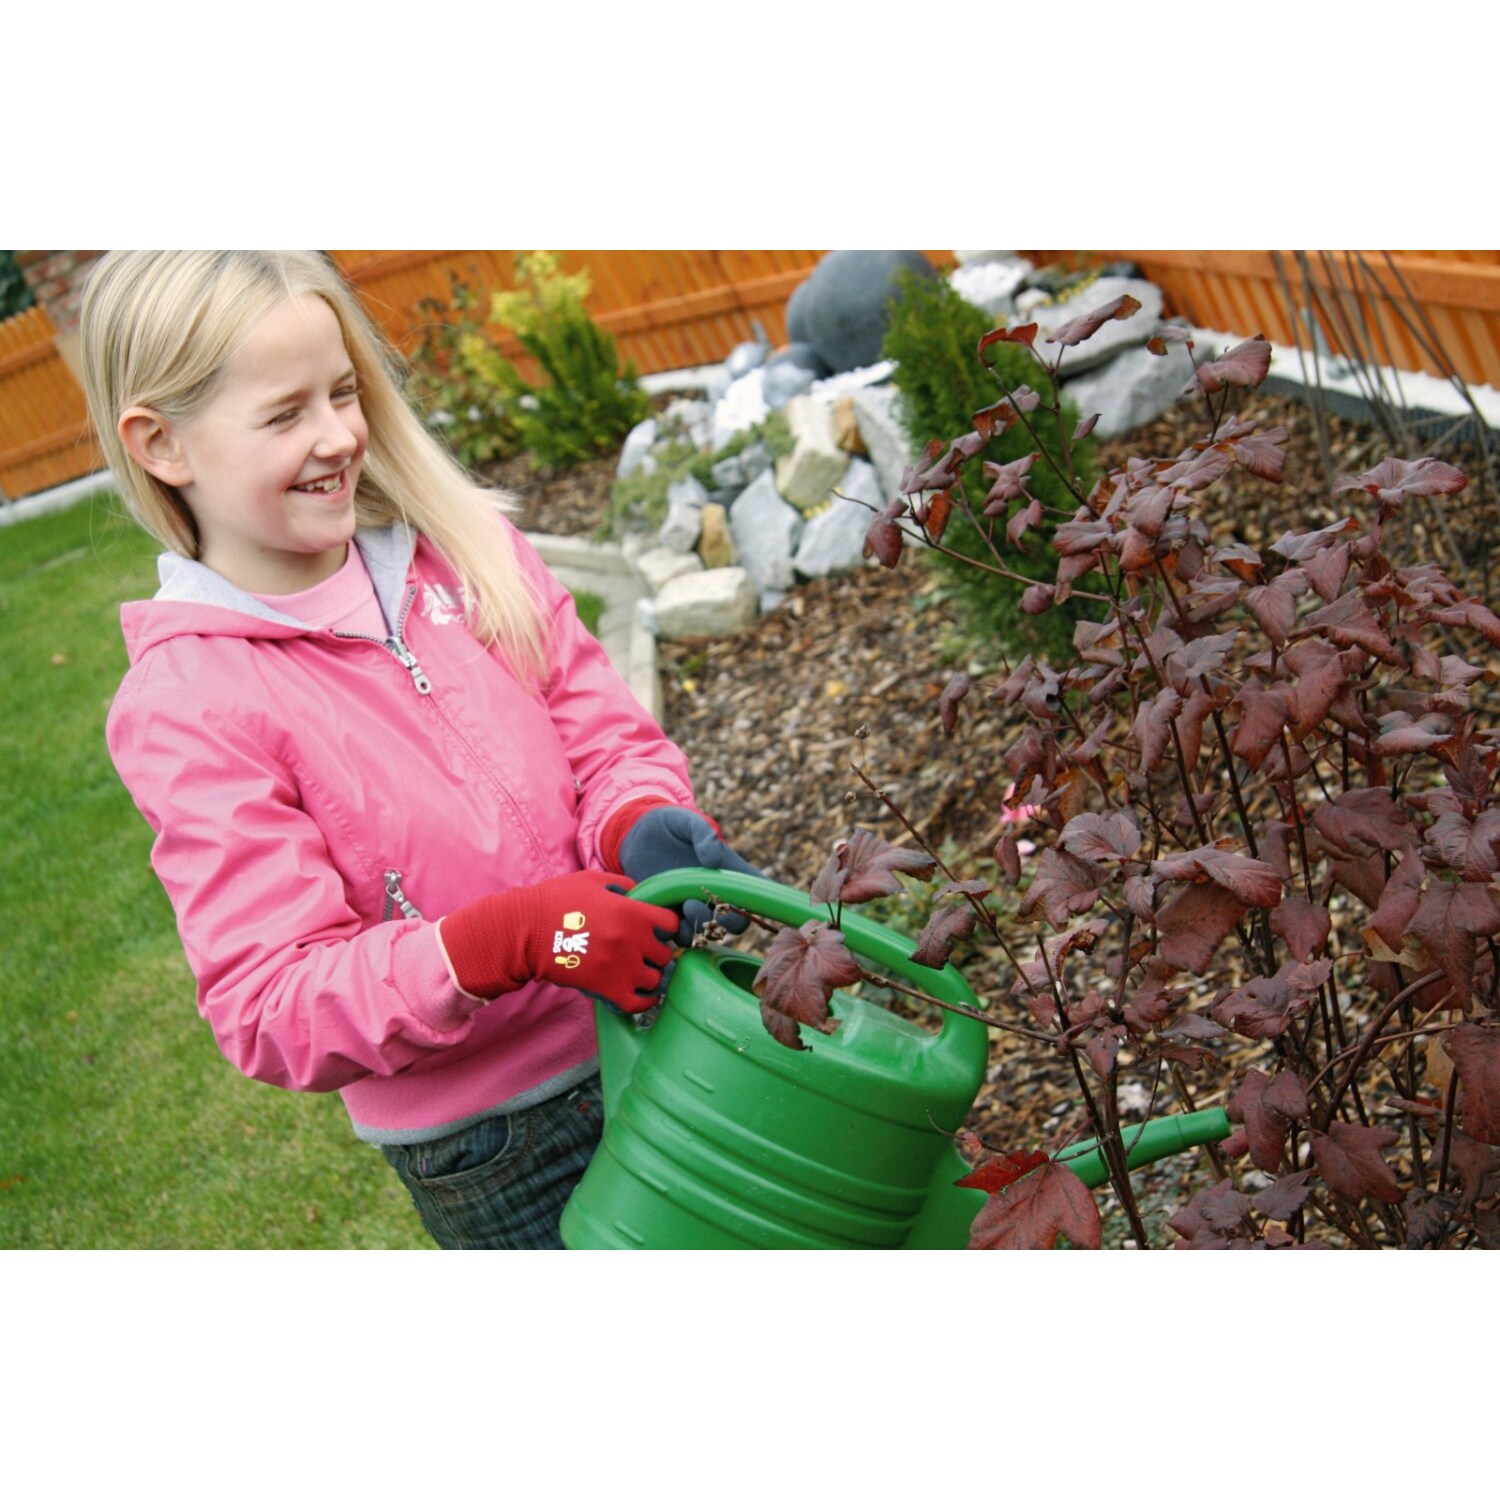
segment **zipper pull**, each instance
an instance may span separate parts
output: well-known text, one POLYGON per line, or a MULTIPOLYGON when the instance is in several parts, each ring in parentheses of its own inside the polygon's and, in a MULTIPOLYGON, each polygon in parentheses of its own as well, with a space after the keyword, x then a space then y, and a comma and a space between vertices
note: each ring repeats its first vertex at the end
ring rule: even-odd
POLYGON ((384 872, 386 900, 382 915, 382 920, 390 920, 393 906, 399 906, 403 917, 410 919, 420 919, 421 913, 406 897, 401 885, 402 871, 395 869, 388 869, 384 872))
POLYGON ((393 653, 408 672, 417 691, 423 696, 431 693, 431 684, 414 655, 399 637, 392 637, 390 644, 393 653))

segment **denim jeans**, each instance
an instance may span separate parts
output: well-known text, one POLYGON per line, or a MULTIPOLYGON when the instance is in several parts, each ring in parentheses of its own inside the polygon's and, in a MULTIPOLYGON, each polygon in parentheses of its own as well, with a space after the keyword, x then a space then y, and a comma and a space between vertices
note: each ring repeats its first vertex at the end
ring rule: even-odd
POLYGON ((599 1143, 604 1117, 598 1076, 569 1092, 513 1114, 483 1119, 451 1136, 411 1145, 382 1145, 381 1150, 409 1190, 426 1230, 443 1249, 562 1249, 558 1225, 565 1205, 599 1143))

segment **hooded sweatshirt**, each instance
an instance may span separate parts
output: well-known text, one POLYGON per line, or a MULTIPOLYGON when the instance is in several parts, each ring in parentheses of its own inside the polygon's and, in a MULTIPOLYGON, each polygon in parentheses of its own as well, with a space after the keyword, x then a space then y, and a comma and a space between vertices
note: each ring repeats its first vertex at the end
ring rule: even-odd
POLYGON ((386 640, 310 627, 235 587, 206 566, 169 554, 159 560, 160 588, 152 600, 125 604, 121 616, 130 666, 109 713, 106 736, 116 768, 155 835, 150 858, 172 904, 203 1014, 227 1058, 246 1075, 287 1089, 340 1091, 359 1137, 378 1144, 435 1139, 487 1114, 506 1113, 560 1093, 598 1070, 591 1001, 577 991, 538 982, 483 1005, 456 989, 435 936, 439 918, 480 896, 603 865, 600 842, 612 814, 632 800, 692 806, 687 762, 636 700, 527 541, 496 513, 551 625, 547 679, 531 684, 466 629, 456 575, 428 541, 402 526, 358 530, 356 539, 390 633, 386 640))

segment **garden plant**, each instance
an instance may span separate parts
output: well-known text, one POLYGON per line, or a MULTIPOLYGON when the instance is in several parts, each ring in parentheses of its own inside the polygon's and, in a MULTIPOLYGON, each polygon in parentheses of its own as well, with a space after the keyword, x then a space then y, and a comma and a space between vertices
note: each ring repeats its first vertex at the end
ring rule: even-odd
POLYGON ((838 930, 844 906, 900 893, 938 899, 919 937, 918 961, 937 967, 985 951, 1003 954, 1002 979, 984 996, 986 1022, 1061 1060, 1077 1093, 1055 1139, 960 1140, 989 1199, 972 1226, 973 1247, 1099 1246, 1105 1236, 1096 1198, 1050 1157, 1080 1135, 1100 1137, 1131 1242, 1194 1248, 1500 1247, 1500 809, 1494 789, 1500 732, 1484 715, 1500 618, 1430 564, 1406 561, 1392 540, 1404 506, 1458 495, 1465 475, 1437 459, 1391 457, 1332 486, 1350 513, 1330 526, 1287 530, 1263 551, 1210 530, 1216 482, 1237 467, 1273 485, 1283 479, 1285 430, 1261 430, 1234 407, 1267 376, 1270 347, 1260 336, 1201 362, 1189 337, 1166 328, 1147 347, 1183 364, 1184 397, 1202 404, 1204 436, 1176 455, 1137 455, 1086 483, 1076 453, 1088 427, 1062 412, 1057 381, 1069 350, 1139 307, 1127 296, 1071 320, 1039 349, 1035 324, 985 332, 975 354, 996 385, 963 432, 934 437, 868 532, 867 553, 892 570, 916 546, 1010 583, 1029 616, 1084 605, 1065 653, 1028 656, 984 684, 954 673, 937 703, 950 754, 971 755, 970 715, 1001 715, 1006 750, 975 779, 992 806, 994 844, 962 854, 929 839, 860 761, 860 788, 907 828, 901 845, 859 828, 814 875, 810 892, 828 917, 779 931, 757 984, 767 1030, 793 1048, 838 1025, 827 1009, 833 990, 864 978, 838 930), (1135 1126, 1122 1103, 1127 1083, 1151 1115, 1223 1102, 1236 1125, 1153 1241, 1125 1164, 1135 1126), (1017 568, 1049 521, 1058 563, 1042 582, 1017 568), (1000 375, 995 350, 1025 351, 1034 385, 1000 375), (982 457, 996 434, 1020 435, 1024 452, 1003 464, 982 457), (1066 497, 1062 511, 1043 500, 1038 472, 1066 497))

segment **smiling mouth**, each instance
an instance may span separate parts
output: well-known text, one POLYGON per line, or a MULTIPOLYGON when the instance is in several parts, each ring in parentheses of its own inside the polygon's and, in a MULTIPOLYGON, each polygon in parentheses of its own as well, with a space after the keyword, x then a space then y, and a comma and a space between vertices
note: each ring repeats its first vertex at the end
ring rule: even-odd
POLYGON ((321 480, 293 486, 292 488, 300 492, 314 494, 331 494, 342 488, 347 470, 321 480))

